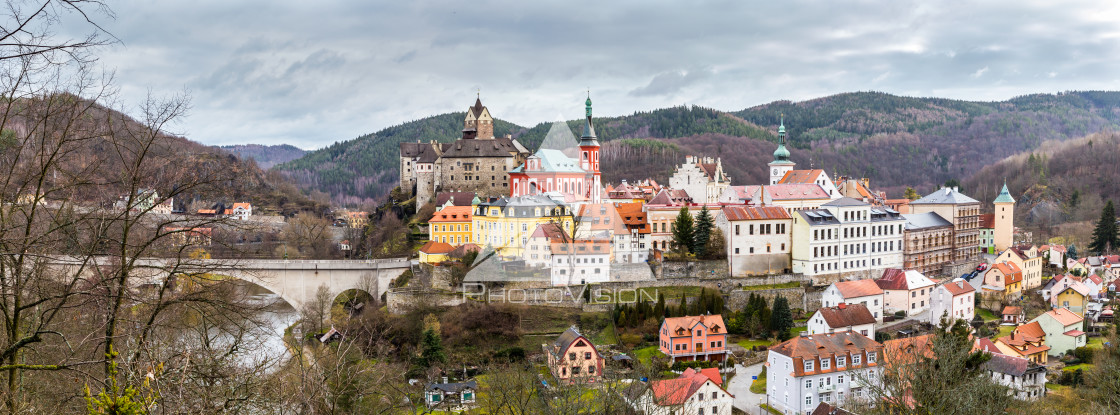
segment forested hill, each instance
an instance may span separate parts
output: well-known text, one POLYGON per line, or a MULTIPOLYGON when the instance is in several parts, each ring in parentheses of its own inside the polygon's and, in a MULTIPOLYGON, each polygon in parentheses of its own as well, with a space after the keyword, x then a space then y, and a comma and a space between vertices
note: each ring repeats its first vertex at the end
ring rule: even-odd
POLYGON ((1006 179, 1009 190, 1016 199, 1017 218, 1043 226, 1072 221, 1094 221, 1099 217, 1101 209, 1107 200, 1120 201, 1120 133, 1107 131, 1072 140, 1044 143, 1036 150, 1020 153, 987 166, 961 184, 980 200, 991 201, 998 195, 1002 181, 1006 179))
POLYGON ((243 144, 241 145, 233 145, 221 146, 220 148, 243 158, 252 159, 261 169, 268 169, 275 165, 300 158, 307 152, 297 147, 285 144, 277 145, 243 144))
MULTIPOLYGON (((770 159, 780 118, 784 114, 793 160, 803 167, 823 168, 830 173, 871 178, 874 187, 886 190, 896 198, 907 185, 926 193, 950 179, 965 181, 985 166, 1019 153, 1039 149, 1044 141, 1060 142, 1109 129, 1120 129, 1120 92, 1078 92, 1030 95, 999 102, 977 102, 936 98, 901 97, 877 92, 853 92, 800 102, 779 101, 730 113, 701 107, 675 107, 617 117, 597 118, 596 127, 600 142, 604 143, 603 169, 606 181, 651 177, 664 181, 685 154, 719 156, 735 184, 761 183, 766 177, 765 165, 770 159)), ((329 192, 335 203, 353 204, 378 199, 397 185, 399 142, 418 140, 448 142, 459 137, 464 113, 451 113, 409 122, 312 152, 302 158, 274 167, 307 188, 329 192)), ((527 128, 496 120, 495 135, 511 134, 534 150, 552 126, 546 122, 527 128)), ((580 134, 582 120, 567 122, 574 133, 580 134)))

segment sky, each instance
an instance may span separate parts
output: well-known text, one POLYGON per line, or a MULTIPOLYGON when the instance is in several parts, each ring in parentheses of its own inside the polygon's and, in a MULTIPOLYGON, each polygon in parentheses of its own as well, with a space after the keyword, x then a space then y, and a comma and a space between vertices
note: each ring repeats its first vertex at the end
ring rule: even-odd
MULTIPOLYGON (((582 116, 585 96, 590 89, 596 116, 615 116, 684 104, 734 111, 778 100, 800 101, 844 92, 873 90, 902 95, 1001 101, 1018 95, 1076 90, 1120 90, 1120 1, 1057 1, 729 1, 667 2, 654 1, 470 2, 392 1, 125 0, 109 3, 113 15, 93 18, 119 41, 98 51, 100 66, 112 72, 125 109, 137 108, 147 95, 189 94, 192 110, 171 129, 204 144, 290 144, 309 150, 431 115, 467 109, 479 94, 494 116, 524 126, 582 116)), ((63 34, 88 28, 68 22, 63 34)))

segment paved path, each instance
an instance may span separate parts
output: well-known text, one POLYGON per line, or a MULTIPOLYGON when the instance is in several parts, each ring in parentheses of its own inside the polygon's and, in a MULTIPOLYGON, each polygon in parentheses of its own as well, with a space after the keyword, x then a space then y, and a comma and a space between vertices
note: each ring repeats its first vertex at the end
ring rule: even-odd
POLYGON ((765 394, 755 394, 750 392, 749 388, 752 382, 751 377, 759 375, 762 369, 763 362, 754 365, 746 367, 736 364, 736 374, 732 379, 727 386, 727 391, 734 395, 734 399, 733 406, 750 414, 758 413, 759 398, 765 398, 765 394))

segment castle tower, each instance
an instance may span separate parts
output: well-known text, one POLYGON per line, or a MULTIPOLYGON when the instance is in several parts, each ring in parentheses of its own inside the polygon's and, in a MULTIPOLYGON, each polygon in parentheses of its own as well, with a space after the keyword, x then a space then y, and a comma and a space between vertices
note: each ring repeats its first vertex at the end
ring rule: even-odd
POLYGON ((592 203, 600 203, 601 199, 601 174, 599 166, 599 151, 600 147, 594 129, 592 118, 592 102, 588 96, 585 103, 586 107, 586 117, 585 124, 579 145, 580 149, 580 167, 591 175, 585 183, 587 188, 588 196, 592 203))
POLYGON ((1000 193, 993 202, 995 208, 994 219, 993 243, 996 253, 1001 252, 1011 247, 1013 243, 1014 227, 1014 221, 1013 221, 1015 201, 1010 195, 1005 182, 1000 193))
POLYGON ((480 100, 480 97, 476 97, 476 103, 468 109, 464 120, 463 139, 494 139, 493 126, 493 119, 489 113, 487 107, 483 106, 480 100))
POLYGON ((774 152, 774 161, 768 164, 770 171, 770 185, 776 184, 784 177, 786 173, 794 169, 795 163, 789 160, 790 154, 785 145, 785 138, 784 115, 782 115, 781 124, 779 128, 779 146, 774 152))

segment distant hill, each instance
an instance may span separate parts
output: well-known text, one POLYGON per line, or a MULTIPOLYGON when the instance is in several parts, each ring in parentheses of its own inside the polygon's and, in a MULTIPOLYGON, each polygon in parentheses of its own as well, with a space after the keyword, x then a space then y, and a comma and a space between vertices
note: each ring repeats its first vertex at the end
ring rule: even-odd
POLYGON ((295 146, 285 144, 277 145, 242 144, 240 145, 234 145, 220 146, 220 148, 236 155, 239 157, 253 160, 262 169, 268 169, 275 165, 297 159, 308 152, 295 146))
POLYGON ((1019 153, 987 166, 961 184, 978 199, 985 201, 994 200, 1006 179, 1009 190, 1016 199, 1016 219, 1043 226, 1067 222, 1096 221, 1106 200, 1120 201, 1120 133, 1107 131, 1072 140, 1043 143, 1037 150, 1019 153))
MULTIPOLYGON (((617 117, 596 118, 596 129, 603 148, 603 172, 608 182, 649 177, 664 181, 686 154, 721 157, 725 169, 736 184, 760 183, 766 179, 766 165, 775 146, 777 128, 783 114, 794 161, 801 167, 824 168, 828 173, 871 178, 872 186, 899 198, 907 185, 925 194, 951 178, 965 182, 986 166, 1016 154, 1036 150, 1046 142, 1057 143, 1107 130, 1120 130, 1120 92, 1087 91, 1023 96, 1000 102, 978 102, 937 98, 910 98, 875 92, 846 93, 801 102, 779 101, 730 113, 696 106, 675 107, 617 117)), ((463 112, 424 118, 336 144, 274 168, 305 187, 328 192, 334 202, 355 203, 381 198, 397 184, 398 142, 418 140, 448 142, 459 137, 463 112)), ((550 122, 527 128, 496 120, 495 134, 511 134, 533 150, 552 127, 550 122)), ((567 122, 578 136, 581 126, 580 119, 567 122)))

